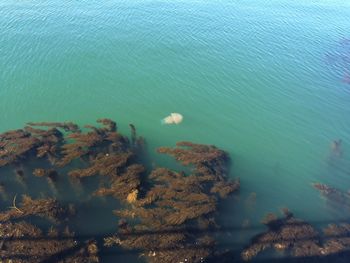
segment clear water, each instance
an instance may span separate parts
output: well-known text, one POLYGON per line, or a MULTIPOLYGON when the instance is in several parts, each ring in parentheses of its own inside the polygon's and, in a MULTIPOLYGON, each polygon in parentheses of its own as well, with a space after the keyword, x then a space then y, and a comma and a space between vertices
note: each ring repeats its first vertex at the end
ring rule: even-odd
MULTIPOLYGON (((241 178, 242 187, 240 195, 225 204, 226 215, 222 220, 229 226, 240 226, 244 219, 250 219, 252 226, 258 226, 261 218, 266 212, 275 212, 286 206, 298 216, 315 223, 321 223, 348 218, 350 210, 332 208, 310 184, 319 181, 346 190, 350 189, 350 84, 345 82, 350 73, 350 2, 337 0, 297 1, 278 0, 238 1, 149 1, 64 1, 60 0, 32 1, 2 0, 0 6, 0 132, 21 127, 28 121, 73 121, 81 124, 90 123, 103 116, 116 120, 121 131, 128 132, 128 123, 135 124, 139 133, 146 138, 152 158, 161 163, 169 160, 158 157, 154 150, 160 146, 170 146, 181 140, 212 144, 229 151, 233 160, 231 176, 241 178), (329 165, 330 145, 333 139, 343 139, 344 156, 329 165), (160 120, 172 112, 179 112, 185 116, 183 124, 176 126, 161 125, 160 120), (258 198, 254 205, 249 205, 246 199, 254 191, 258 198)), ((112 224, 107 228, 95 223, 87 230, 112 231, 114 219, 107 215, 100 217, 112 224)), ((238 235, 243 239, 250 238, 251 232, 238 235)))

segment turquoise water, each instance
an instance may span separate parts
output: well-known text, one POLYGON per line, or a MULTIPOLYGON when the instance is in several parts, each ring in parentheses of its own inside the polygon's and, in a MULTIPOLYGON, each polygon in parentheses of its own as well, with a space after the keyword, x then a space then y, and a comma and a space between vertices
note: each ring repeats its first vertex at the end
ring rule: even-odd
POLYGON ((242 186, 240 196, 226 203, 227 215, 223 220, 229 225, 239 225, 248 217, 255 226, 266 212, 275 212, 286 205, 298 216, 313 222, 326 222, 350 217, 348 210, 333 208, 311 187, 311 183, 320 181, 345 190, 350 189, 350 107, 350 84, 343 81, 350 70, 350 45, 346 44, 350 34, 350 2, 337 0, 301 1, 274 0, 266 1, 115 1, 18 1, 2 0, 0 6, 0 131, 19 128, 29 121, 74 121, 80 124, 91 123, 102 117, 108 117, 116 120, 121 131, 127 132, 129 123, 135 124, 139 133, 146 138, 151 156, 159 162, 168 162, 156 155, 154 150, 160 146, 173 146, 176 141, 185 140, 213 144, 228 151, 233 159, 231 177, 240 177, 242 186), (333 165, 329 165, 330 145, 333 139, 343 139, 344 155, 333 165), (184 122, 177 126, 160 125, 160 120, 172 112, 179 112, 184 115, 184 122), (257 201, 253 208, 246 206, 246 198, 253 192, 257 193, 257 201))

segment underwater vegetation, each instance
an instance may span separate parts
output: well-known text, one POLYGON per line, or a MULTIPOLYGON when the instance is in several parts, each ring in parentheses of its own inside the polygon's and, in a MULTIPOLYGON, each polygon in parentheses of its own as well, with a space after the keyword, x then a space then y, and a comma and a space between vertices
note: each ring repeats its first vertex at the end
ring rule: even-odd
MULTIPOLYGON (((350 249, 350 224, 330 224, 321 232, 308 223, 295 217, 288 209, 284 209, 282 218, 270 213, 262 221, 267 230, 254 236, 248 244, 239 250, 221 250, 220 245, 220 204, 232 194, 237 194, 241 186, 239 179, 228 178, 230 159, 228 153, 214 146, 183 141, 177 143, 175 147, 161 147, 156 150, 160 154, 167 155, 185 167, 184 171, 171 169, 167 167, 149 167, 141 161, 146 153, 144 138, 138 136, 134 125, 130 124, 130 138, 120 133, 115 122, 109 119, 99 119, 96 126, 88 125, 82 127, 70 122, 65 123, 49 122, 29 123, 24 128, 0 133, 0 171, 16 171, 7 174, 14 178, 12 183, 0 178, 0 195, 1 201, 0 220, 0 262, 12 263, 63 262, 101 262, 100 251, 114 247, 136 253, 146 262, 192 262, 236 262, 253 260, 266 250, 282 252, 286 257, 293 258, 313 256, 320 257, 340 253, 350 249), (87 202, 108 197, 116 204, 115 208, 105 207, 115 221, 114 231, 98 236, 78 236, 70 222, 79 213, 79 206, 60 199, 60 190, 58 186, 62 180, 66 180, 73 186, 64 190, 75 192, 84 191, 88 197, 87 202), (50 196, 41 195, 31 196, 28 181, 29 176, 47 185, 50 196), (25 193, 18 196, 13 184, 20 184, 25 193), (93 187, 88 187, 86 181, 93 179, 93 187)), ((350 205, 349 194, 323 184, 313 184, 328 199, 350 205)), ((257 194, 252 192, 244 202, 244 208, 250 211, 256 206, 257 194)), ((246 228, 250 226, 250 222, 247 218, 241 225, 246 228)))
POLYGON ((191 174, 179 173, 166 168, 157 168, 152 171, 149 177, 153 185, 138 198, 133 197, 130 208, 114 211, 121 218, 129 218, 133 220, 121 220, 118 233, 105 239, 106 246, 119 245, 128 249, 140 249, 144 251, 141 255, 147 258, 147 262, 203 262, 215 252, 216 241, 210 233, 210 229, 218 227, 215 217, 218 202, 232 193, 238 191, 240 185, 239 181, 229 181, 224 172, 228 157, 226 153, 213 146, 201 145, 188 142, 178 142, 176 148, 169 148, 165 147, 158 149, 159 153, 171 155, 182 164, 194 166, 191 174), (135 218, 139 223, 131 224, 135 218))
MULTIPOLYGON (((334 254, 348 252, 350 248, 350 224, 345 223, 337 224, 330 224, 326 227, 322 229, 322 232, 317 231, 312 225, 300 219, 294 217, 294 215, 287 209, 283 209, 284 216, 280 218, 270 212, 261 222, 267 226, 268 230, 265 232, 258 234, 251 239, 251 244, 246 247, 241 253, 243 260, 248 261, 265 250, 269 249, 273 249, 284 254, 284 256, 290 259, 297 258, 302 258, 301 262, 319 262, 324 257, 334 254), (304 259, 308 257, 308 261, 304 259)), ((348 254, 345 255, 344 259, 348 258, 348 254)))
POLYGON ((313 186, 316 189, 320 191, 321 195, 327 199, 328 200, 350 209, 350 194, 349 192, 345 192, 341 190, 335 188, 325 184, 318 183, 314 183, 313 186))
POLYGON ((190 174, 158 166, 149 172, 139 159, 145 142, 143 138, 137 136, 135 126, 130 123, 131 139, 119 133, 115 121, 100 118, 98 127, 87 125, 82 128, 72 123, 53 123, 47 122, 29 123, 22 129, 10 131, 0 134, 0 167, 14 167, 16 177, 20 177, 25 185, 25 173, 22 167, 27 167, 36 178, 46 181, 56 195, 56 185, 63 175, 84 186, 84 178, 95 177, 100 181, 90 193, 91 197, 112 196, 123 207, 112 212, 120 219, 115 232, 104 238, 104 244, 100 244, 94 239, 78 240, 69 228, 69 219, 75 216, 75 205, 63 203, 54 197, 34 198, 28 195, 18 196, 3 182, 0 189, 2 196, 13 196, 12 205, 0 213, 0 253, 5 262, 99 262, 98 251, 100 245, 121 247, 127 249, 137 249, 148 262, 202 262, 214 253, 216 240, 209 230, 219 227, 216 222, 218 203, 232 193, 238 191, 240 186, 239 180, 230 180, 227 175, 229 157, 227 153, 211 145, 204 145, 187 142, 179 142, 175 148, 161 147, 158 153, 172 155, 178 162, 190 167, 190 174), (34 224, 31 218, 42 218, 52 225, 48 230, 34 224))

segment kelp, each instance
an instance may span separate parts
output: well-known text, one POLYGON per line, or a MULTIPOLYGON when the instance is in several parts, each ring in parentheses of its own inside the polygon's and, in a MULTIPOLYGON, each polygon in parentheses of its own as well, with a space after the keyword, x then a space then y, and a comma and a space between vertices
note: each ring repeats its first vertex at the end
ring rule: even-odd
POLYGON ((336 203, 344 206, 348 208, 350 208, 350 194, 349 192, 345 192, 341 190, 335 188, 325 184, 318 183, 314 183, 313 186, 315 189, 319 190, 322 195, 323 196, 329 200, 336 203))
POLYGON ((204 174, 210 174, 215 175, 219 177, 227 172, 227 163, 229 159, 228 154, 224 151, 219 149, 212 145, 195 144, 190 142, 183 141, 176 143, 177 148, 161 147, 158 149, 158 153, 167 154, 172 156, 178 161, 185 166, 190 165, 194 165, 196 172, 204 174))
MULTIPOLYGON (((175 148, 163 147, 158 149, 159 153, 171 155, 179 162, 192 168, 190 173, 158 167, 149 172, 140 162, 143 157, 144 138, 138 136, 134 125, 130 123, 131 134, 130 139, 118 132, 116 123, 109 119, 98 119, 98 126, 86 125, 82 129, 76 124, 68 122, 49 122, 29 123, 23 129, 7 132, 0 135, 0 166, 13 165, 20 168, 27 161, 40 159, 39 167, 32 169, 31 173, 38 178, 45 178, 53 191, 57 194, 56 181, 58 173, 66 175, 73 184, 73 191, 78 191, 74 186, 77 181, 80 188, 84 188, 85 178, 94 176, 99 180, 98 187, 85 194, 96 196, 112 196, 124 205, 123 209, 112 211, 120 218, 118 232, 105 238, 105 246, 116 245, 126 249, 136 249, 150 262, 203 262, 215 253, 216 240, 211 231, 220 227, 216 222, 216 214, 219 202, 240 189, 240 180, 231 180, 227 177, 229 162, 229 154, 212 145, 197 144, 189 142, 179 142, 175 148)), ((27 220, 32 217, 40 217, 61 226, 74 212, 71 206, 63 206, 54 198, 33 199, 27 195, 23 195, 17 205, 16 194, 8 210, 0 212, 0 227, 7 225, 9 229, 26 226, 30 232, 16 232, 23 237, 29 238, 6 243, 6 251, 2 251, 3 255, 11 259, 15 250, 22 255, 27 255, 31 262, 40 262, 40 260, 54 259, 65 250, 76 250, 66 262, 98 262, 98 245, 92 240, 77 244, 70 232, 59 234, 59 229, 51 228, 48 234, 44 234, 38 227, 21 220, 27 220), (62 235, 68 240, 66 244, 61 243, 62 235), (32 252, 27 246, 33 246, 32 252)), ((24 177, 21 168, 17 169, 17 177, 24 177)))
POLYGON ((111 176, 109 184, 109 187, 102 187, 98 189, 94 192, 94 195, 99 196, 106 196, 111 195, 116 198, 120 200, 130 202, 132 199, 132 202, 136 202, 139 190, 141 183, 141 176, 145 171, 145 166, 138 164, 131 164, 120 174, 115 172, 110 174, 111 176), (135 196, 133 197, 129 195, 135 196))
POLYGON ((124 152, 126 153, 108 154, 100 154, 90 161, 91 165, 90 167, 84 169, 80 169, 72 170, 68 173, 69 176, 82 178, 83 177, 94 176, 92 175, 112 176, 117 175, 121 168, 125 167, 130 158, 133 156, 133 152, 124 152))
POLYGON ((30 216, 37 216, 41 217, 46 218, 54 222, 59 222, 67 218, 72 210, 68 207, 62 206, 57 200, 52 198, 42 199, 33 199, 29 196, 23 194, 22 200, 19 206, 16 205, 16 195, 13 199, 12 207, 5 212, 0 212, 0 222, 6 221, 23 218, 30 216))
POLYGON ((321 250, 321 254, 324 255, 329 255, 339 253, 350 250, 350 224, 344 223, 340 224, 330 224, 325 228, 323 230, 324 235, 326 240, 325 241, 322 249, 321 250))
POLYGON ((18 162, 26 158, 26 155, 30 153, 35 151, 36 147, 39 147, 41 144, 39 139, 34 137, 29 133, 25 131, 20 129, 21 130, 15 130, 7 132, 0 134, 0 167, 10 164, 18 162))
POLYGON ((326 256, 344 253, 350 251, 350 224, 345 223, 339 224, 330 224, 324 228, 322 233, 320 233, 313 228, 310 224, 300 219, 295 218, 292 213, 287 210, 284 210, 284 217, 278 218, 273 214, 269 214, 263 219, 263 223, 268 227, 268 231, 258 234, 251 239, 251 244, 244 249, 241 254, 242 259, 246 261, 251 260, 264 250, 271 249, 284 252, 285 256, 289 258, 299 258, 304 257, 314 258, 316 262, 326 256))
POLYGON ((117 128, 116 122, 112 121, 113 120, 106 118, 102 118, 104 119, 99 119, 98 118, 97 123, 101 123, 103 125, 107 127, 105 129, 110 132, 116 132, 117 128))
POLYGON ((219 181, 214 183, 213 186, 210 191, 212 192, 210 193, 215 193, 219 194, 221 198, 226 198, 232 193, 237 191, 240 187, 240 182, 238 178, 237 180, 230 182, 219 181))
POLYGON ((269 249, 273 249, 286 252, 289 257, 314 256, 320 254, 320 238, 318 232, 308 223, 300 219, 295 218, 292 213, 286 210, 284 213, 285 217, 279 218, 271 213, 264 218, 262 222, 268 227, 268 231, 257 235, 252 238, 251 244, 244 249, 241 254, 243 260, 250 260, 263 251, 269 249))
POLYGON ((26 124, 30 126, 42 126, 56 128, 60 128, 62 129, 66 132, 79 132, 81 131, 78 125, 71 122, 30 122, 26 124))
POLYGON ((26 263, 53 262, 68 263, 72 262, 81 263, 99 262, 98 249, 95 240, 89 240, 83 243, 75 240, 74 235, 66 231, 60 233, 56 229, 52 229, 46 234, 38 227, 26 222, 22 221, 14 223, 10 222, 2 223, 0 226, 0 239, 2 240, 0 244, 0 256, 1 262, 26 263))
POLYGON ((35 170, 34 168, 33 174, 38 177, 48 177, 54 179, 57 177, 57 171, 54 169, 48 169, 36 168, 35 170))
POLYGON ((231 181, 226 176, 228 156, 225 152, 220 150, 213 146, 194 144, 187 142, 183 142, 176 145, 189 147, 185 149, 159 148, 158 152, 172 155, 177 160, 186 165, 193 164, 195 168, 189 176, 182 172, 178 172, 165 168, 156 168, 148 175, 152 185, 142 196, 133 199, 129 208, 114 211, 116 215, 122 218, 130 218, 131 222, 135 220, 140 223, 132 224, 125 220, 119 227, 119 232, 115 235, 105 239, 105 246, 116 245, 129 249, 141 249, 148 262, 202 262, 214 253, 216 243, 214 237, 210 235, 210 229, 217 226, 214 216, 219 201, 239 189, 239 180, 231 181))
POLYGON ((31 156, 35 156, 39 158, 47 157, 53 163, 54 163, 59 154, 59 148, 63 141, 63 135, 56 127, 46 130, 34 128, 30 126, 26 126, 24 129, 20 129, 7 132, 0 134, 0 167, 6 165, 20 162, 20 161, 28 159, 31 156))
MULTIPOLYGON (((171 229, 171 232, 167 232, 167 230, 163 228, 163 233, 142 233, 131 234, 129 237, 122 240, 116 236, 105 238, 105 246, 109 246, 118 245, 126 248, 141 249, 145 251, 139 255, 145 258, 149 262, 204 262, 205 258, 210 256, 215 245, 214 239, 206 235, 200 238, 194 239, 189 233, 182 229, 178 229, 177 233, 175 229, 171 229)), ((123 235, 128 235, 128 232, 123 235)))
POLYGON ((92 131, 90 131, 85 133, 79 132, 72 133, 67 135, 67 138, 70 143, 67 143, 62 146, 62 159, 58 162, 58 166, 62 167, 67 165, 74 160, 79 159, 86 157, 95 158, 99 155, 104 154, 107 156, 110 154, 118 153, 127 151, 130 146, 128 138, 121 135, 116 131, 116 123, 111 120, 107 119, 100 119, 97 121, 105 126, 100 128, 89 125, 84 126, 92 131))

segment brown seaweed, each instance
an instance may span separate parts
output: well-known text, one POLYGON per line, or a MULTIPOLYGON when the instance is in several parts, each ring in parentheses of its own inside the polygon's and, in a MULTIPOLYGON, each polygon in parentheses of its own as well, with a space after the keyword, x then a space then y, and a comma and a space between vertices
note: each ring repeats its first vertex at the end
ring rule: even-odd
POLYGON ((99 262, 98 249, 95 240, 89 240, 84 243, 76 241, 73 235, 65 233, 59 234, 58 230, 52 229, 46 235, 41 229, 33 225, 23 221, 15 223, 10 222, 2 223, 0 226, 0 237, 2 240, 0 250, 0 257, 4 262, 21 263, 35 263, 55 260, 55 262, 68 263, 72 262, 81 263, 99 262), (65 252, 70 250, 70 253, 65 252))
POLYGON ((56 128, 52 128, 48 130, 36 129, 27 125, 24 129, 15 130, 7 132, 0 134, 0 167, 10 164, 17 163, 22 160, 26 159, 30 156, 35 156, 39 158, 48 157, 51 162, 54 162, 58 155, 58 149, 63 140, 63 136, 61 132, 56 128))
POLYGON ((257 235, 251 239, 251 244, 242 251, 241 255, 243 260, 250 260, 266 249, 273 249, 283 251, 291 256, 291 257, 310 256, 320 255, 320 238, 318 233, 311 225, 304 221, 296 218, 289 212, 285 212, 285 217, 281 218, 277 218, 274 214, 269 214, 263 219, 263 223, 268 226, 268 231, 257 235))
POLYGON ((0 134, 0 167, 13 163, 15 163, 25 158, 27 154, 35 150, 36 147, 40 146, 40 140, 34 137, 29 133, 22 130, 15 130, 7 132, 0 134))
POLYGON ((105 118, 101 119, 98 119, 97 122, 102 124, 107 127, 107 130, 111 132, 116 132, 117 128, 116 122, 115 122, 110 119, 105 118))
POLYGON ((85 126, 85 127, 93 130, 85 133, 79 132, 72 133, 67 135, 67 137, 71 142, 63 145, 61 152, 62 156, 61 160, 56 164, 61 167, 65 166, 74 160, 83 158, 88 156, 94 159, 99 155, 104 154, 107 156, 110 154, 126 152, 130 146, 128 138, 125 137, 116 132, 116 124, 112 121, 108 119, 101 119, 97 122, 102 123, 105 127, 100 128, 89 125, 85 126))
POLYGON ((300 219, 296 219, 288 209, 284 209, 283 212, 286 217, 278 218, 273 214, 268 214, 266 218, 262 222, 268 226, 268 231, 257 235, 252 238, 250 245, 245 248, 241 254, 243 260, 250 260, 256 256, 261 252, 268 249, 272 249, 282 251, 289 257, 294 257, 298 258, 303 257, 313 257, 320 258, 329 255, 342 253, 350 250, 350 224, 344 223, 339 225, 335 224, 330 224, 325 228, 323 229, 323 233, 318 232, 308 223, 300 219))
POLYGON ((347 207, 350 208, 350 193, 348 192, 344 192, 340 190, 333 187, 329 186, 325 184, 318 183, 314 183, 313 186, 315 189, 319 190, 321 194, 329 200, 331 201, 347 207))
POLYGON ((34 168, 33 174, 38 177, 49 177, 53 179, 54 179, 57 177, 57 173, 56 170, 52 169, 48 169, 36 168, 35 170, 34 168))
POLYGON ((62 128, 64 131, 69 132, 80 132, 80 130, 79 126, 71 122, 30 122, 26 124, 30 126, 42 126, 56 128, 62 128))
POLYGON ((137 219, 140 223, 131 226, 126 220, 120 226, 120 231, 115 235, 105 239, 105 246, 116 245, 129 249, 143 249, 142 256, 146 257, 148 262, 202 262, 215 252, 215 240, 208 232, 211 227, 217 226, 214 219, 214 213, 217 209, 217 204, 220 199, 225 198, 231 193, 239 189, 239 181, 229 181, 224 172, 227 168, 227 154, 213 146, 200 145, 184 142, 177 145, 189 147, 188 149, 182 149, 160 148, 159 152, 173 155, 179 161, 187 165, 194 164, 195 168, 192 174, 187 175, 183 172, 178 172, 163 168, 158 168, 152 171, 148 178, 154 183, 152 187, 139 197, 132 192, 133 196, 130 208, 115 211, 116 215, 123 218, 137 219))
POLYGON ((52 198, 42 199, 33 199, 26 195, 22 195, 22 201, 18 207, 16 204, 16 196, 14 196, 13 201, 12 207, 5 212, 0 212, 0 222, 7 221, 15 219, 24 218, 30 216, 37 216, 41 217, 46 218, 54 222, 59 222, 67 218, 69 214, 70 209, 61 205, 57 200, 52 198))
POLYGON ((172 156, 183 165, 194 165, 196 172, 206 174, 210 174, 215 175, 219 177, 226 174, 227 168, 227 164, 229 157, 227 153, 219 149, 212 145, 208 145, 198 144, 183 141, 176 143, 177 148, 161 147, 158 149, 158 153, 167 154, 172 156))
POLYGON ((321 250, 321 254, 323 255, 327 255, 339 253, 350 250, 350 224, 343 223, 343 224, 338 225, 334 224, 330 224, 325 228, 323 230, 326 240, 324 243, 323 247, 321 250))
POLYGON ((92 175, 112 176, 118 174, 118 169, 125 167, 125 166, 129 159, 133 156, 132 152, 124 152, 126 153, 114 154, 102 154, 98 155, 95 159, 91 160, 91 166, 87 168, 83 169, 79 169, 73 170, 69 172, 69 176, 82 178, 83 177, 94 176, 92 175))
MULTIPOLYGON (((157 168, 150 172, 139 161, 144 139, 137 136, 135 125, 130 124, 131 140, 117 132, 117 124, 109 119, 98 119, 98 127, 86 125, 82 131, 77 124, 70 123, 48 122, 30 123, 22 129, 0 134, 0 167, 11 164, 22 164, 23 160, 41 159, 47 163, 40 164, 41 168, 34 169, 33 175, 47 179, 50 186, 56 192, 55 182, 58 171, 69 175, 69 180, 83 188, 86 177, 96 176, 100 181, 98 189, 92 190, 95 196, 111 196, 123 202, 125 207, 114 212, 120 219, 118 232, 105 239, 105 246, 116 245, 126 249, 137 249, 142 251, 140 255, 145 257, 149 262, 202 262, 215 252, 216 241, 210 230, 220 227, 215 220, 219 202, 240 189, 240 180, 231 180, 227 177, 229 158, 227 153, 212 145, 195 144, 190 142, 178 142, 176 148, 163 147, 158 149, 159 153, 168 154, 184 165, 194 168, 188 173, 175 171, 165 168, 157 168)), ((77 248, 77 254, 82 261, 72 256, 66 262, 98 262, 98 248, 94 241, 89 240, 79 246, 68 230, 60 235, 57 229, 51 228, 46 236, 38 227, 25 222, 15 223, 33 216, 41 217, 56 223, 61 223, 72 214, 72 208, 61 205, 56 199, 51 198, 33 199, 25 194, 17 205, 15 195, 10 209, 0 212, 0 228, 6 224, 9 229, 18 228, 21 237, 28 237, 29 240, 6 240, 6 250, 0 251, 1 255, 12 260, 15 251, 30 258, 29 263, 49 259, 54 259, 56 254, 63 250, 77 248), (22 224, 27 224, 28 232, 21 233, 22 224), (61 235, 66 236, 67 244, 61 244, 61 235), (28 251, 28 246, 33 246, 32 251, 28 251)), ((17 177, 23 173, 18 170, 17 177)))
POLYGON ((106 196, 111 195, 116 198, 125 201, 129 202, 132 200, 136 202, 141 182, 141 175, 145 170, 144 166, 139 164, 133 164, 128 166, 125 171, 119 174, 115 174, 110 179, 109 183, 110 187, 102 187, 95 191, 94 195, 101 196, 106 196), (130 194, 134 195, 135 199, 130 196, 130 194))

